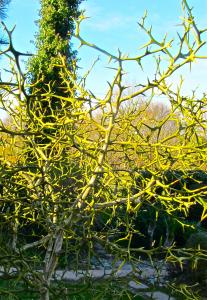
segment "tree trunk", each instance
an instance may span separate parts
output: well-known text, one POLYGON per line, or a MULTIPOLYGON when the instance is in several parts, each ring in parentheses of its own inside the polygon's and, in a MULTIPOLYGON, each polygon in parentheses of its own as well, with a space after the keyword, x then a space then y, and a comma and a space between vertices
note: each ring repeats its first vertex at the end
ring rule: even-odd
POLYGON ((44 300, 49 300, 50 297, 49 292, 50 282, 56 268, 58 261, 59 254, 62 249, 63 239, 63 231, 59 229, 49 241, 46 254, 45 257, 45 261, 44 259, 45 264, 43 272, 43 285, 40 291, 41 298, 39 299, 44 300))

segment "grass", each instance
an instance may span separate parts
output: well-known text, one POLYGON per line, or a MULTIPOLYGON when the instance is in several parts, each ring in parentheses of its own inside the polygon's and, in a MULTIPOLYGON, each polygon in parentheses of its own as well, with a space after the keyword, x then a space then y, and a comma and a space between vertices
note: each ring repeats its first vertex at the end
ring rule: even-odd
MULTIPOLYGON (((144 300, 144 298, 138 295, 134 295, 130 290, 124 280, 120 280, 102 280, 95 282, 90 281, 83 283, 59 282, 53 283, 51 287, 51 300, 62 300, 60 299, 69 300, 132 300, 144 300)), ((39 300, 39 292, 31 289, 30 287, 25 285, 23 282, 16 280, 0 280, 0 300, 39 300)))

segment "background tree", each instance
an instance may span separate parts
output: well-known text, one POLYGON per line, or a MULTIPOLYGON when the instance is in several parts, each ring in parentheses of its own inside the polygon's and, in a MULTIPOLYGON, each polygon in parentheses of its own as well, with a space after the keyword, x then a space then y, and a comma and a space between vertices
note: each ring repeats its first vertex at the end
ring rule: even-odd
POLYGON ((54 96, 49 99, 42 99, 38 102, 38 95, 40 94, 49 92, 54 94, 57 96, 69 96, 70 92, 67 88, 67 84, 62 79, 62 75, 59 66, 64 64, 66 68, 71 71, 76 72, 76 51, 72 49, 72 45, 71 40, 74 29, 74 21, 80 14, 78 7, 82 0, 41 0, 40 19, 38 23, 39 25, 39 33, 37 34, 36 41, 37 54, 29 61, 30 81, 33 84, 31 102, 31 108, 33 107, 36 111, 40 109, 45 112, 44 115, 51 120, 53 114, 53 110, 56 111, 61 109, 61 104, 58 98, 54 96))
POLYGON ((6 13, 7 7, 11 0, 0 0, 0 20, 4 19, 6 17, 6 13))
MULTIPOLYGON (((74 19, 78 18, 79 13, 78 7, 82 0, 41 0, 40 19, 38 23, 39 25, 39 33, 37 34, 36 41, 37 54, 31 59, 29 65, 31 80, 32 83, 36 83, 42 76, 45 90, 47 85, 50 81, 58 83, 53 85, 54 92, 58 92, 54 89, 62 83, 61 79, 61 75, 57 66, 62 63, 60 56, 64 59, 67 67, 72 71, 76 53, 76 51, 72 50, 71 38, 74 30, 74 19)), ((61 90, 59 87, 58 91, 60 94, 61 90)))
MULTIPOLYGON (((6 14, 7 8, 11 0, 0 0, 0 21, 2 21, 6 16, 6 14)), ((0 45, 3 44, 5 44, 5 40, 0 37, 0 45)))

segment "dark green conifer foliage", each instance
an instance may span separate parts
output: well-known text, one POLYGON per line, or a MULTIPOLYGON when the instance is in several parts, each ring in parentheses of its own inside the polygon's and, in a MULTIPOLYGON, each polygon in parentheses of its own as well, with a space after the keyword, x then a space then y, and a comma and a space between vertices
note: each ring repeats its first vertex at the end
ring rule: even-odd
MULTIPOLYGON (((30 91, 31 95, 30 100, 30 110, 43 116, 43 122, 52 122, 54 117, 61 112, 62 102, 58 96, 70 96, 71 91, 68 88, 69 76, 68 74, 67 83, 62 79, 61 69, 60 65, 64 63, 68 70, 75 73, 76 57, 76 52, 72 48, 71 39, 74 28, 74 19, 78 17, 80 13, 78 8, 82 0, 41 0, 40 19, 38 22, 39 26, 39 31, 36 38, 36 42, 37 54, 30 59, 29 64, 29 78, 33 86, 30 91), (47 97, 44 98, 42 94, 47 94, 47 97), (50 93, 52 97, 48 97, 48 93, 50 93)), ((55 130, 49 130, 51 134, 55 132, 55 130)), ((45 140, 40 143, 44 144, 48 142, 45 140)))
POLYGON ((7 7, 11 0, 0 0, 0 20, 4 19, 6 17, 6 13, 7 7))
MULTIPOLYGON (((1 21, 6 17, 7 7, 8 9, 8 4, 9 4, 11 0, 0 0, 0 21, 1 21)), ((7 43, 1 35, 0 38, 0 45, 6 44, 7 43)))
POLYGON ((79 14, 78 7, 81 1, 82 0, 41 0, 41 5, 39 25, 39 32, 36 39, 37 54, 31 59, 29 64, 31 76, 31 81, 34 82, 44 75, 44 83, 46 84, 50 82, 58 79, 58 69, 54 66, 60 63, 60 55, 65 57, 69 68, 71 68, 71 65, 75 58, 76 52, 72 50, 71 43, 71 35, 74 29, 74 18, 77 18, 79 14))

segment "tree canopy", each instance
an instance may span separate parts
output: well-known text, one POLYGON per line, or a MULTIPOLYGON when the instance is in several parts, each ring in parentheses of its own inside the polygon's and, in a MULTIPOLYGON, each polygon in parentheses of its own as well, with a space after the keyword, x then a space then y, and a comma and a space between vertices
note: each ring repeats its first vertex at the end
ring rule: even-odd
POLYGON ((58 92, 60 94, 62 81, 59 71, 58 65, 62 64, 62 59, 63 59, 68 69, 73 70, 75 62, 76 51, 72 49, 71 39, 74 29, 74 20, 77 19, 80 13, 78 7, 82 0, 41 0, 40 19, 38 22, 39 26, 39 31, 36 37, 36 42, 37 54, 30 60, 29 65, 31 80, 33 83, 37 82, 42 76, 45 90, 48 83, 53 82, 53 89, 59 89, 58 92))
MULTIPOLYGON (((38 23, 39 27, 39 31, 36 37, 36 43, 37 53, 29 61, 28 67, 29 71, 29 79, 32 84, 30 99, 30 110, 33 115, 41 113, 44 118, 43 122, 49 122, 55 118, 57 114, 60 114, 62 105, 61 100, 56 96, 61 96, 65 97, 70 96, 72 89, 67 87, 70 80, 70 76, 68 72, 67 82, 63 80, 62 70, 59 65, 65 65, 65 69, 75 74, 76 72, 76 52, 72 46, 71 40, 75 25, 75 19, 77 19, 80 14, 79 9, 80 0, 41 0, 40 17, 38 23), (52 97, 42 97, 42 93, 50 93, 52 97)), ((43 144, 48 142, 48 138, 38 137, 39 142, 43 144)), ((55 134, 55 128, 51 129, 46 128, 45 131, 55 134)))
POLYGON ((4 19, 6 17, 6 13, 7 7, 11 0, 0 0, 0 20, 4 19))

